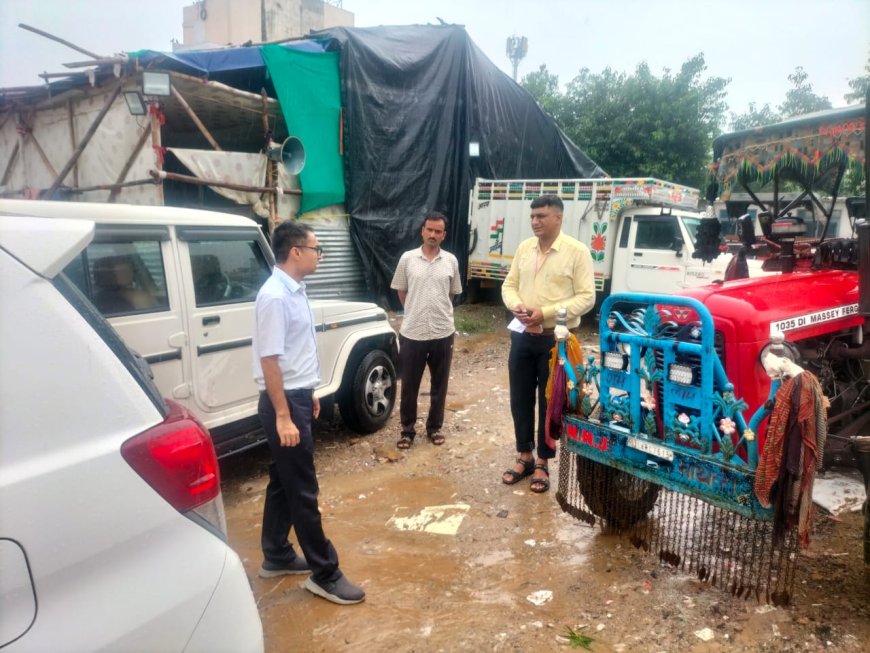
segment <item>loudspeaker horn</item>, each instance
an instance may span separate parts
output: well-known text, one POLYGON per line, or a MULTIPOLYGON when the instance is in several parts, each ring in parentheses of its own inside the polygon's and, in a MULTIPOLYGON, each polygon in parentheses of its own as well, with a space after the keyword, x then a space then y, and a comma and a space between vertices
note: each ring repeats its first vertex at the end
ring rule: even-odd
POLYGON ((281 162, 285 167, 290 175, 298 175, 304 167, 306 159, 305 149, 301 140, 291 135, 280 144, 271 142, 267 151, 267 155, 271 160, 281 162))

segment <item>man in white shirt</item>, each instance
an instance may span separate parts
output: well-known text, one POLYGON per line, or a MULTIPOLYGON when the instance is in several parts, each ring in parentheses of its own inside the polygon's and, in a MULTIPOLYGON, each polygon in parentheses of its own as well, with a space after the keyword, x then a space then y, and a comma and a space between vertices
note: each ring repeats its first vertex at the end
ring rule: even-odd
POLYGON ((452 359, 455 328, 453 318, 453 298, 462 291, 458 261, 454 255, 440 248, 447 233, 447 218, 439 212, 431 212, 425 217, 421 230, 422 246, 404 253, 399 261, 391 284, 405 310, 400 335, 401 397, 400 413, 401 436, 396 446, 401 449, 409 449, 416 435, 417 406, 419 389, 424 370, 428 366, 430 373, 430 408, 426 423, 426 435, 434 445, 442 445, 445 441, 442 431, 449 375, 452 359))
POLYGON ((273 231, 272 244, 277 264, 257 295, 253 336, 253 359, 254 377, 261 391, 258 412, 272 455, 269 468, 270 480, 266 490, 261 541, 264 557, 259 573, 260 577, 311 573, 304 585, 307 590, 332 602, 340 604, 360 603, 365 597, 365 592, 350 582, 341 572, 337 553, 323 531, 318 503, 319 488, 314 463, 312 422, 320 413, 319 399, 312 394, 320 381, 314 319, 305 291, 304 277, 316 271, 323 250, 310 228, 297 222, 285 221, 273 231), (297 555, 288 539, 292 527, 304 555, 297 555))

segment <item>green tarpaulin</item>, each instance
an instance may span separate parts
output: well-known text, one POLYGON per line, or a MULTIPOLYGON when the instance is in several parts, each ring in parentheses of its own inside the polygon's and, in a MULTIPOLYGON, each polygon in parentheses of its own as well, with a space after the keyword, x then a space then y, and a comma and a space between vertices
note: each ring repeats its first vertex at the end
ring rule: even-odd
POLYGON ((343 159, 340 150, 340 130, 341 112, 339 66, 339 52, 312 53, 291 50, 279 45, 271 45, 259 48, 275 88, 289 134, 298 138, 303 142, 306 154, 306 164, 299 177, 302 189, 301 213, 345 202, 343 159))

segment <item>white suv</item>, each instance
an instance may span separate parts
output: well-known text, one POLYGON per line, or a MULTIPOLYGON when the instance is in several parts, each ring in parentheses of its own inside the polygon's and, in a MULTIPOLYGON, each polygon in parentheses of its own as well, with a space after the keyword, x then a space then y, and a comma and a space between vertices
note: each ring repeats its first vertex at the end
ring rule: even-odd
POLYGON ((84 249, 94 236, 94 222, 0 215, 0 343, 0 603, 0 648, 10 651, 203 651, 262 652, 263 630, 251 589, 238 556, 227 546, 218 467, 214 450, 206 430, 178 404, 165 404, 141 365, 91 304, 60 271, 84 249))
MULTIPOLYGON (((173 399, 191 411, 209 429, 219 457, 245 449, 265 440, 257 417, 258 389, 253 379, 251 337, 255 296, 274 265, 273 254, 259 227, 251 220, 224 213, 168 207, 13 200, 0 200, 0 214, 15 214, 84 219, 97 223, 93 242, 65 267, 66 274, 118 331, 123 340, 149 363, 162 396, 173 399)), ((372 433, 386 423, 396 402, 397 339, 384 311, 373 303, 330 300, 311 301, 316 323, 322 382, 316 392, 325 413, 337 402, 344 422, 357 432, 372 433)))

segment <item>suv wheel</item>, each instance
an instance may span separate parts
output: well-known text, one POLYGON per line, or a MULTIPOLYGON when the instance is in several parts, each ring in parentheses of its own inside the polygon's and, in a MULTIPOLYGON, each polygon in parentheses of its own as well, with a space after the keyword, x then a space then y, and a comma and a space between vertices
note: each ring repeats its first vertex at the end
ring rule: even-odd
POLYGON ((346 425, 353 430, 360 433, 372 433, 384 425, 392 413, 396 399, 397 378, 394 365, 388 355, 381 350, 376 349, 363 356, 350 377, 350 384, 338 399, 342 417, 346 425))

